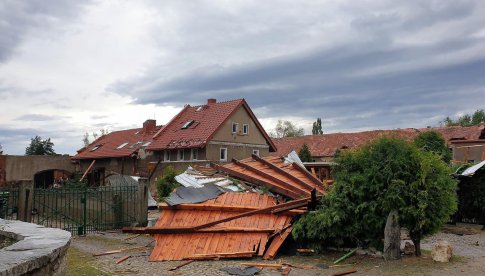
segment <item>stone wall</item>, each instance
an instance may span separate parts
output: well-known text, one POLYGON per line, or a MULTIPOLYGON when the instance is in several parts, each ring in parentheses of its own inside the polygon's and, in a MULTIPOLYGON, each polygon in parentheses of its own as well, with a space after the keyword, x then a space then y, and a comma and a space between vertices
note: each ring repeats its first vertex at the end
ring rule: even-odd
POLYGON ((37 225, 19 221, 11 221, 0 219, 0 235, 6 236, 17 240, 17 242, 7 247, 0 249, 0 276, 15 275, 67 275, 67 251, 70 243, 71 235, 69 232, 59 229, 47 228, 37 225))
POLYGON ((43 156, 25 156, 3 155, 0 158, 0 171, 2 172, 4 180, 0 180, 0 185, 4 185, 14 181, 26 179, 34 179, 34 175, 39 172, 49 170, 61 170, 69 172, 74 172, 76 169, 76 165, 71 161, 71 157, 67 155, 43 156))

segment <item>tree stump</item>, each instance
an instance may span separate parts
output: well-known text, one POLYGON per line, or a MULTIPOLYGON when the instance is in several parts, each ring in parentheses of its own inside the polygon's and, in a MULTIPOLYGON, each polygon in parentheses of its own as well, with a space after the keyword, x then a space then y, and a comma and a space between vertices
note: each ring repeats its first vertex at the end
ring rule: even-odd
POLYGON ((398 220, 398 214, 396 210, 392 210, 389 214, 387 219, 385 228, 384 248, 383 255, 385 260, 395 260, 400 259, 401 255, 400 254, 400 228, 398 220))

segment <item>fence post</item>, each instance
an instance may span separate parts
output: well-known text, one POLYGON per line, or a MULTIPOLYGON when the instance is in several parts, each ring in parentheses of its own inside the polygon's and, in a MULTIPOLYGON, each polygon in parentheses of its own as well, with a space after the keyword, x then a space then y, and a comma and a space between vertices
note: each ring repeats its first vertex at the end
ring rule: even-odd
POLYGON ((31 222, 32 210, 33 203, 34 185, 34 181, 32 180, 20 180, 19 186, 19 190, 18 213, 18 220, 27 222, 31 222))
POLYGON ((148 221, 148 179, 146 178, 139 178, 138 181, 138 189, 137 194, 138 198, 137 211, 136 219, 139 226, 146 226, 148 221))

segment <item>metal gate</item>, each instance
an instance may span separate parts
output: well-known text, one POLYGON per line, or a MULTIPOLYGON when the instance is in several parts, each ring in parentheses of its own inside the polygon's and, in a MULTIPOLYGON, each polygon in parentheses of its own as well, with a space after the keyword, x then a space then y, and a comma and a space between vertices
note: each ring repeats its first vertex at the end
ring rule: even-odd
POLYGON ((19 193, 19 189, 17 188, 0 188, 0 218, 4 219, 13 220, 17 219, 18 209, 19 193))
POLYGON ((68 187, 49 189, 35 189, 34 191, 31 222, 48 227, 60 228, 75 234, 81 235, 91 232, 101 231, 111 229, 118 229, 124 226, 129 226, 136 221, 137 209, 139 205, 138 196, 138 186, 94 187, 89 187, 84 186, 78 187, 68 187))

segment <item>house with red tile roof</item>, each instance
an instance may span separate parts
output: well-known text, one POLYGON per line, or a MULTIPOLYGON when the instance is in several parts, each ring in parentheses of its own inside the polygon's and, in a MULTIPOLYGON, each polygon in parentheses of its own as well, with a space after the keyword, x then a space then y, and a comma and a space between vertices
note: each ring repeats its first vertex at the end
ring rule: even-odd
POLYGON ((224 163, 229 162, 233 159, 241 159, 249 157, 253 154, 260 156, 265 156, 272 152, 276 151, 276 147, 258 120, 245 100, 241 99, 219 102, 215 99, 208 99, 206 104, 194 106, 187 105, 168 123, 153 136, 153 141, 146 149, 154 152, 163 167, 170 165, 184 170, 190 164, 224 163))
POLYGON ((161 175, 166 166, 171 165, 177 169, 184 170, 190 165, 207 165, 211 162, 218 163, 230 162, 233 158, 242 159, 249 157, 253 154, 260 156, 265 156, 272 152, 276 151, 276 147, 244 99, 219 102, 215 99, 209 99, 206 104, 194 106, 187 105, 169 122, 164 126, 156 126, 155 120, 148 120, 143 124, 143 128, 131 129, 112 132, 99 138, 88 146, 80 150, 72 159, 79 162, 81 171, 85 171, 95 159, 96 161, 89 175, 89 183, 102 186, 104 178, 111 174, 117 174, 138 175, 148 177, 161 175))
POLYGON ((412 140, 420 133, 433 130, 442 134, 445 140, 454 152, 455 144, 463 144, 463 141, 472 141, 481 140, 485 139, 485 125, 465 127, 457 126, 447 127, 425 128, 418 129, 412 128, 389 130, 375 130, 350 133, 335 133, 319 135, 309 135, 298 137, 289 137, 273 139, 278 151, 271 155, 283 156, 293 150, 298 152, 305 142, 310 150, 314 162, 328 162, 333 160, 336 152, 361 146, 370 142, 379 137, 386 136, 390 136, 402 138, 408 140, 412 140))
POLYGON ((103 185, 106 177, 112 174, 131 175, 148 175, 147 164, 151 158, 146 158, 151 154, 145 150, 153 141, 153 135, 160 130, 163 126, 157 126, 155 120, 146 120, 141 128, 130 129, 118 131, 114 131, 100 137, 85 147, 79 150, 77 154, 72 159, 78 162, 80 171, 85 172, 94 160, 95 162, 88 175, 88 182, 92 185, 103 185))

